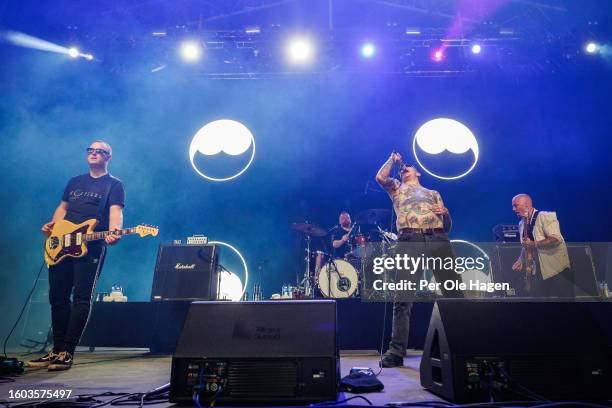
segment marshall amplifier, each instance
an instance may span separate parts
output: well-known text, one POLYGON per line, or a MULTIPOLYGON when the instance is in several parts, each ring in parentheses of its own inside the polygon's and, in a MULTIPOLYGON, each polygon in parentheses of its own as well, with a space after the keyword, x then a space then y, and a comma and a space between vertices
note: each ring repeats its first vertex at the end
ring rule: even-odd
POLYGON ((154 274, 151 297, 151 301, 174 300, 216 300, 219 285, 218 264, 219 248, 215 245, 160 244, 154 274))
POLYGON ((215 302, 195 302, 191 304, 172 361, 170 393, 170 402, 206 406, 216 403, 234 404, 255 403, 303 403, 337 400, 339 373, 339 362, 336 331, 336 302, 332 300, 309 301, 215 302))

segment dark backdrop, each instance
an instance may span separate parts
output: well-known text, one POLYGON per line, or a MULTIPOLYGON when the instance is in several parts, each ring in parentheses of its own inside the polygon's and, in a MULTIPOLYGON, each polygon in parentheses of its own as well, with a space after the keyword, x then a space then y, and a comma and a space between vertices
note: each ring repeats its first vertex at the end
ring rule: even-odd
POLYGON ((110 170, 126 184, 125 226, 143 223, 159 224, 161 232, 156 239, 127 237, 110 251, 97 289, 108 290, 113 283, 120 283, 130 300, 148 300, 158 244, 198 233, 233 244, 242 251, 251 269, 263 262, 264 291, 269 295, 303 269, 300 237, 290 230, 290 224, 308 219, 329 228, 343 209, 355 213, 363 209, 389 207, 388 196, 365 189, 393 148, 411 160, 412 135, 422 123, 437 116, 458 119, 471 128, 480 144, 480 160, 473 172, 459 180, 441 181, 423 173, 422 184, 440 191, 455 220, 451 237, 477 241, 492 240, 491 227, 500 222, 516 223, 510 200, 515 193, 526 192, 533 196, 537 209, 556 210, 567 241, 607 240, 612 223, 609 218, 612 184, 608 181, 610 148, 609 74, 605 72, 515 76, 474 74, 452 78, 409 78, 396 76, 335 74, 295 75, 269 79, 224 81, 174 75, 153 75, 144 70, 112 73, 99 64, 71 61, 58 55, 20 49, 8 49, 1 67, 0 120, 3 230, 0 239, 0 296, 3 333, 13 320, 41 264, 43 238, 38 229, 49 220, 69 177, 86 172, 84 148, 94 139, 105 139, 115 150, 110 170), (187 152, 193 134, 208 121, 225 118, 241 121, 253 132, 258 149, 252 167, 237 180, 211 184, 192 171, 187 152))

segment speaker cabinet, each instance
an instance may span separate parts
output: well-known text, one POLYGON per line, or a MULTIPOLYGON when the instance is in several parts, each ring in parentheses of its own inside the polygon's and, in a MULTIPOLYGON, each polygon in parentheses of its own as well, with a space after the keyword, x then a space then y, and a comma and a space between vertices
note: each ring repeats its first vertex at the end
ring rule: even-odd
POLYGON ((434 393, 454 402, 460 403, 490 401, 491 396, 502 401, 525 399, 526 394, 539 395, 551 400, 564 401, 607 400, 610 383, 609 350, 610 341, 592 309, 606 308, 609 314, 612 303, 578 302, 561 303, 557 302, 503 302, 491 300, 445 300, 435 302, 420 367, 422 385, 434 393))
POLYGON ((300 403, 333 400, 337 398, 339 375, 339 360, 336 335, 336 301, 319 301, 210 302, 193 302, 183 327, 172 362, 170 401, 176 403, 193 403, 195 398, 199 398, 200 404, 257 402, 266 403, 296 402, 300 403))
POLYGON ((218 264, 219 248, 215 245, 185 245, 181 244, 175 245, 162 244, 159 248, 154 275, 151 296, 151 301, 176 300, 216 300, 219 285, 218 264))

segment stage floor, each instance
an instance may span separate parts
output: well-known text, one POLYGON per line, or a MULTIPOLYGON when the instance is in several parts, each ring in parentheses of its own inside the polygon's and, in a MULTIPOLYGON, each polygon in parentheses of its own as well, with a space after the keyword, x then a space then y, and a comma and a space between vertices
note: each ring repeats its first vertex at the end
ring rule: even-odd
MULTIPOLYGON (((171 356, 150 355, 145 349, 134 350, 114 349, 104 348, 90 352, 85 349, 77 350, 75 363, 70 370, 62 372, 50 372, 45 369, 27 369, 26 374, 14 378, 16 382, 0 383, 0 401, 18 402, 8 399, 11 390, 72 390, 72 395, 87 394, 97 394, 105 392, 128 393, 136 393, 149 391, 170 381, 170 372, 171 356)), ((421 351, 410 351, 404 361, 405 367, 383 369, 379 377, 385 388, 382 392, 362 394, 375 405, 383 405, 390 402, 405 401, 428 401, 440 399, 422 388, 419 381, 419 367, 421 356, 421 351)), ((346 376, 352 366, 367 366, 378 372, 378 356, 371 353, 357 353, 352 351, 348 353, 341 353, 341 375, 346 376)), ((358 405, 367 405, 365 401, 356 398, 349 403, 358 405)), ((349 393, 340 393, 339 400, 353 396, 349 393)), ((169 407, 175 404, 166 403, 154 405, 158 407, 169 407)), ((105 401, 112 397, 104 397, 105 401)))

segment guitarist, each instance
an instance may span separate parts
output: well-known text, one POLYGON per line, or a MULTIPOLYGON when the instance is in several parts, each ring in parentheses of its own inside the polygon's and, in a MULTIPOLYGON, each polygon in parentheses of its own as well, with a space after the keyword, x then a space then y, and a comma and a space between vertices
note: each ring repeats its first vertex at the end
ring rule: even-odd
MULTIPOLYGON (((53 342, 53 349, 43 357, 28 362, 29 367, 48 367, 49 371, 68 370, 73 362, 73 354, 88 321, 95 284, 102 268, 107 245, 114 245, 120 240, 121 236, 109 235, 104 240, 88 242, 88 253, 82 258, 66 258, 56 265, 49 267, 49 296, 51 307, 53 342)), ((125 194, 123 183, 108 173, 108 165, 112 157, 112 150, 109 144, 97 139, 86 149, 89 172, 70 179, 65 189, 61 200, 53 215, 52 220, 42 226, 42 234, 49 236, 56 221, 63 219, 76 223, 95 218, 99 221, 94 230, 99 231, 121 229, 123 222, 123 211, 125 194)))
POLYGON ((567 248, 563 237, 560 231, 560 226, 555 212, 539 211, 533 207, 532 198, 526 194, 518 194, 512 200, 512 209, 520 219, 519 228, 521 234, 522 250, 520 256, 513 265, 512 270, 523 272, 528 296, 547 297, 573 297, 573 278, 567 248))

